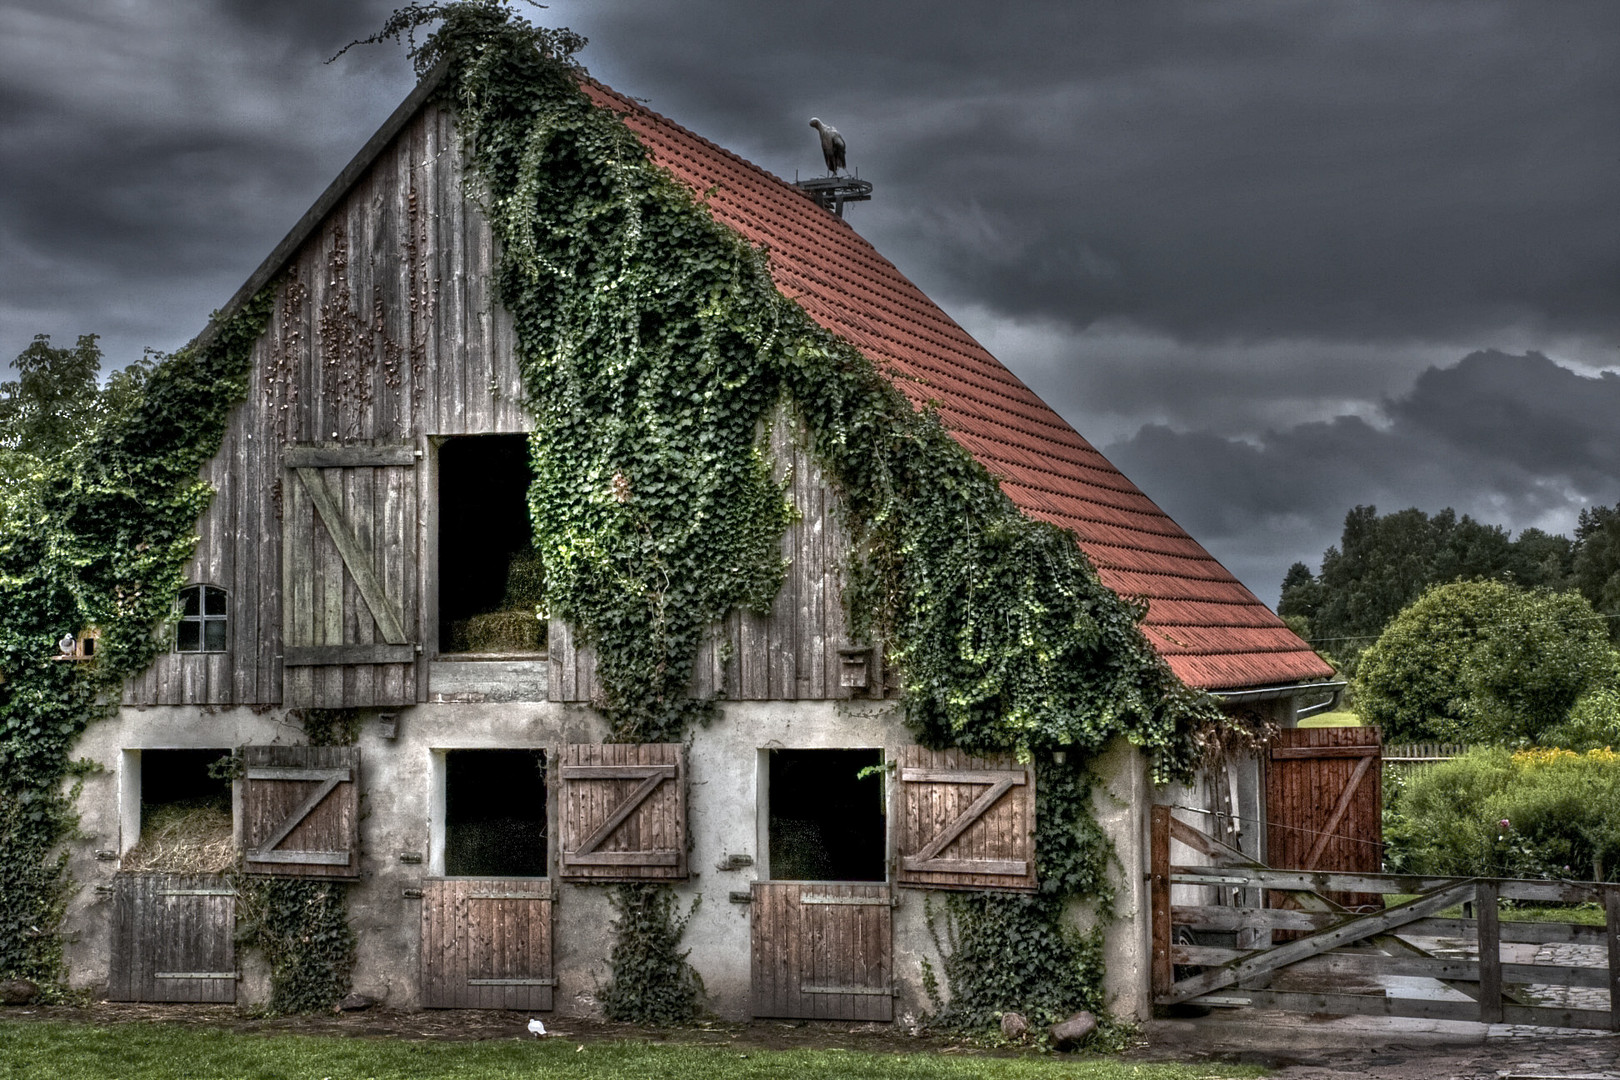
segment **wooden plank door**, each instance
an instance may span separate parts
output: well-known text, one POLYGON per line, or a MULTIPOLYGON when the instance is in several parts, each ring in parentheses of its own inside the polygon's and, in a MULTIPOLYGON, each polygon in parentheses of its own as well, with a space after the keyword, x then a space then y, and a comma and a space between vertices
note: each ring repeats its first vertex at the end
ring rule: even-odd
POLYGON ((977 757, 955 750, 935 751, 913 746, 901 749, 898 819, 899 884, 903 886, 948 889, 1033 891, 1037 888, 1035 847, 1035 777, 1032 768, 1009 756, 977 757))
POLYGON ((618 744, 570 744, 565 747, 560 769, 561 827, 560 877, 573 881, 604 881, 685 880, 687 876, 684 755, 681 744, 618 744))
POLYGON ((236 891, 222 875, 191 875, 122 873, 115 875, 108 999, 119 1001, 235 1003, 238 977, 234 952, 236 891))
MULTIPOLYGON (((1266 783, 1267 809, 1267 864, 1275 869, 1378 873, 1382 870, 1382 820, 1381 737, 1378 728, 1283 729, 1268 752, 1266 783)), ((1381 898, 1373 894, 1335 894, 1331 899, 1349 908, 1382 908, 1381 898)))
POLYGON ((421 973, 424 1008, 467 1008, 547 1011, 553 1008, 555 981, 553 967, 551 881, 544 879, 468 879, 426 879, 423 888, 421 973))
POLYGON ((359 822, 360 752, 359 747, 252 745, 244 747, 243 828, 244 863, 247 873, 277 876, 359 878, 359 822))
POLYGON ((875 1021, 892 1021, 894 989, 892 971, 892 888, 885 884, 755 882, 752 887, 751 920, 751 968, 752 1014, 756 1017, 875 1021))
POLYGON ((404 444, 383 446, 290 446, 285 451, 282 487, 283 556, 283 705, 334 708, 414 704, 417 699, 416 661, 420 638, 417 575, 418 504, 415 448, 404 444))

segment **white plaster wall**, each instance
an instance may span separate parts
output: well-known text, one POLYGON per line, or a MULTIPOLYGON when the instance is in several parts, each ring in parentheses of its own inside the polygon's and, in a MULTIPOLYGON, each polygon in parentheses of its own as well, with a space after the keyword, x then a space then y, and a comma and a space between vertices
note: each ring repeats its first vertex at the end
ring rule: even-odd
MULTIPOLYGON (((398 737, 386 740, 370 713, 361 729, 361 879, 350 889, 351 918, 360 942, 353 987, 398 1008, 418 1007, 421 900, 404 895, 442 867, 442 753, 450 749, 539 748, 552 756, 563 743, 600 741, 608 732, 590 707, 542 702, 425 704, 398 710, 398 737)), ((722 702, 712 723, 688 736, 690 880, 674 887, 684 910, 701 898, 685 934, 691 962, 705 980, 710 1011, 725 1018, 746 1019, 749 1009, 749 905, 731 900, 767 874, 758 821, 761 750, 878 747, 888 761, 913 741, 894 702, 722 702), (733 855, 751 856, 754 865, 728 870, 733 855)), ((68 962, 73 986, 96 992, 106 986, 110 903, 94 887, 109 884, 117 863, 96 859, 95 851, 127 851, 138 816, 138 794, 130 798, 140 749, 304 742, 302 730, 281 713, 175 707, 127 708, 86 732, 76 751, 103 767, 85 780, 79 801, 83 839, 73 845, 70 868, 79 887, 68 912, 68 962)), ((1122 919, 1108 936, 1109 986, 1121 1014, 1146 1015, 1145 809, 1149 801, 1144 759, 1123 743, 1093 764, 1100 780, 1094 806, 1120 857, 1117 910, 1122 919)), ((554 920, 558 1015, 596 1015, 598 989, 607 981, 612 915, 606 887, 557 883, 554 920)), ((894 1015, 902 1021, 929 1009, 921 984, 922 960, 941 966, 925 921, 923 891, 899 889, 900 906, 894 912, 894 976, 900 991, 894 1015)), ((239 1002, 249 1005, 267 1002, 269 986, 261 965, 244 956, 239 1002)), ((557 824, 553 813, 550 850, 555 876, 557 824)))

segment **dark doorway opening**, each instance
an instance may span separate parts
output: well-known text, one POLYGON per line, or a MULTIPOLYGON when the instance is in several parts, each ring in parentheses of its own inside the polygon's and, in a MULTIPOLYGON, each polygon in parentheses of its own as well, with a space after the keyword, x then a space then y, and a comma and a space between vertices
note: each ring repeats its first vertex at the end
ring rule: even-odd
POLYGON ((886 880, 886 812, 881 774, 882 752, 876 749, 839 749, 831 750, 773 750, 769 752, 768 823, 769 872, 772 880, 880 882, 886 880))
POLYGON ((534 547, 526 497, 532 476, 526 434, 456 436, 445 441, 438 450, 438 550, 439 652, 444 653, 536 653, 545 647, 545 625, 536 616, 544 597, 544 576, 534 547))
POLYGON ((445 874, 451 876, 543 876, 547 875, 547 790, 544 752, 539 750, 455 750, 446 752, 445 793, 445 874))

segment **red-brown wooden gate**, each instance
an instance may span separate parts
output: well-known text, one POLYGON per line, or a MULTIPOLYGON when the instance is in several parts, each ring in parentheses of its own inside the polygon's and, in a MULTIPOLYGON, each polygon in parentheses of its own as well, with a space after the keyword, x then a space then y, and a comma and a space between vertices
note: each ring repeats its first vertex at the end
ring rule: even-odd
MULTIPOLYGON (((1377 727, 1288 729, 1281 731, 1269 750, 1266 777, 1267 815, 1267 864, 1278 870, 1324 871, 1377 874, 1382 868, 1381 738, 1377 727)), ((1382 898, 1374 894, 1336 894, 1329 898, 1349 909, 1382 907, 1382 898)), ((1273 895, 1274 907, 1282 897, 1273 895)))

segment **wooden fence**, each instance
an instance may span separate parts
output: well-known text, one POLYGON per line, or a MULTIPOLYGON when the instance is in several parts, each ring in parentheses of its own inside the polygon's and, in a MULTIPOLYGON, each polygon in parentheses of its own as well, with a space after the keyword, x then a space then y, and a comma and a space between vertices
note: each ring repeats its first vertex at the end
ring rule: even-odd
POLYGON ((1380 1015, 1620 1030, 1620 884, 1406 876, 1272 870, 1171 816, 1171 807, 1153 808, 1151 870, 1154 1001, 1161 1005, 1253 1006, 1311 1013, 1380 1015), (1505 899, 1552 903, 1600 903, 1606 915, 1603 927, 1560 922, 1503 922, 1498 902, 1505 899), (1171 884, 1216 886, 1210 891, 1229 896, 1283 895, 1285 906, 1253 907, 1226 905, 1171 906, 1171 884), (1408 894, 1409 898, 1367 915, 1346 911, 1324 895, 1337 892, 1408 894), (1303 930, 1306 935, 1281 944, 1239 949, 1226 942, 1239 930, 1303 930), (1177 865, 1171 861, 1173 841, 1209 858, 1210 866, 1177 865), (1399 997, 1390 976, 1416 976, 1433 981, 1420 991, 1407 980, 1399 997), (1465 918, 1445 917, 1446 910, 1461 905, 1465 918))

